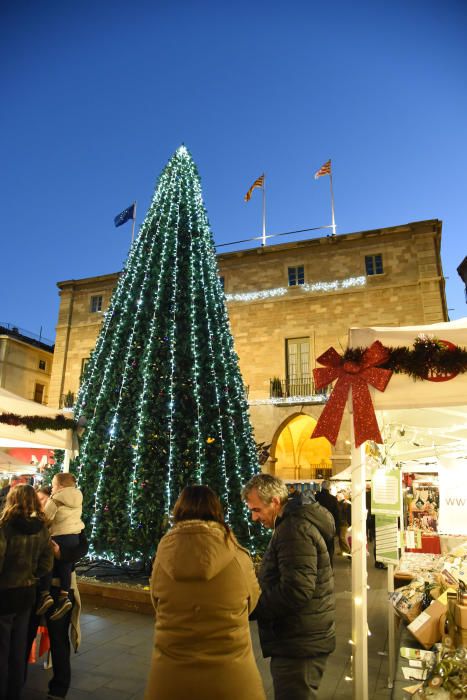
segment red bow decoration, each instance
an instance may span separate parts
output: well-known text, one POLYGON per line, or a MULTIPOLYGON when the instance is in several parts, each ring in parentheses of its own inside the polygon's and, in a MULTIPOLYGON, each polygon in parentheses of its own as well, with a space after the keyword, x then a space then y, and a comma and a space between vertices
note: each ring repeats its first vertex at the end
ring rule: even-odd
POLYGON ((371 399, 368 383, 383 393, 392 375, 392 370, 384 369, 376 366, 385 363, 389 358, 389 351, 377 340, 364 351, 361 362, 345 361, 332 346, 316 360, 326 367, 314 369, 313 372, 316 388, 320 389, 337 379, 337 382, 311 436, 313 438, 325 436, 334 446, 337 439, 349 391, 352 387, 352 398, 355 441, 356 448, 366 440, 371 440, 382 444, 382 440, 371 399))

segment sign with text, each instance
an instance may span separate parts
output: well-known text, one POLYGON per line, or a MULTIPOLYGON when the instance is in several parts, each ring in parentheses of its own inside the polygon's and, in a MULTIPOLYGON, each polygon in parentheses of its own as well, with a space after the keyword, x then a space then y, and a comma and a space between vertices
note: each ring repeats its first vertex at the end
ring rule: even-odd
POLYGON ((377 469, 374 473, 372 478, 371 503, 371 511, 372 515, 381 514, 400 516, 402 504, 401 495, 401 474, 400 470, 396 468, 390 469, 377 469))
POLYGON ((376 537, 376 560, 388 564, 397 564, 399 560, 399 540, 398 517, 391 515, 376 515, 375 519, 376 537))
POLYGON ((467 535, 467 459, 463 458, 461 459, 447 459, 439 460, 439 506, 438 531, 443 534, 460 535, 467 535))

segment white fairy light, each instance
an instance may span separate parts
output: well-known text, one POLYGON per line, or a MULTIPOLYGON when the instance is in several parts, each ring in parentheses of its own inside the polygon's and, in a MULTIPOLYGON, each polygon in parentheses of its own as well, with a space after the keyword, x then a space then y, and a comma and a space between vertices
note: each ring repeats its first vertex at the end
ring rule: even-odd
POLYGON ((367 281, 365 276, 347 278, 343 280, 323 281, 295 286, 287 288, 281 287, 242 293, 230 293, 225 295, 226 302, 249 302, 266 299, 285 296, 293 290, 299 289, 303 292, 308 293, 312 293, 333 292, 349 288, 365 286, 367 281))
POLYGON ((320 404, 326 402, 329 396, 323 393, 319 394, 299 396, 299 395, 288 397, 278 397, 263 399, 253 399, 247 401, 250 406, 261 405, 284 405, 301 403, 320 404))
POLYGON ((245 510, 246 533, 251 532, 245 504, 234 501, 232 494, 238 494, 242 483, 255 473, 257 462, 255 445, 247 415, 247 405, 229 326, 223 291, 220 286, 212 236, 205 211, 196 169, 186 148, 182 146, 161 176, 139 236, 131 247, 126 266, 118 282, 107 311, 77 399, 77 413, 87 412, 87 428, 81 444, 79 472, 93 485, 90 497, 91 553, 117 563, 128 563, 148 554, 140 551, 144 537, 134 535, 135 551, 130 553, 132 537, 113 546, 106 541, 106 518, 116 519, 135 534, 145 523, 143 488, 151 486, 152 463, 147 458, 149 446, 155 444, 163 446, 164 479, 155 495, 161 514, 168 516, 181 483, 175 479, 179 457, 178 444, 180 392, 191 392, 193 461, 190 479, 203 483, 207 466, 212 467, 212 455, 216 454, 227 518, 245 510), (177 327, 180 323, 180 299, 186 299, 186 284, 192 292, 186 304, 189 364, 188 372, 180 367, 177 327), (121 448, 124 468, 122 487, 127 495, 120 510, 115 511, 108 485, 114 477, 113 469, 121 448), (159 347, 166 348, 168 361, 161 392, 157 361, 159 347), (142 379, 131 414, 123 400, 133 388, 135 375, 142 379), (201 381, 207 378, 212 388, 213 400, 209 409, 204 405, 201 381), (150 435, 154 398, 157 402, 160 427, 157 435, 150 435), (179 274, 177 258, 189 248, 183 275, 179 274), (180 389, 180 377, 186 378, 188 389, 180 389), (215 442, 216 453, 210 453, 207 446, 215 442), (208 426, 203 411, 210 411, 208 426))

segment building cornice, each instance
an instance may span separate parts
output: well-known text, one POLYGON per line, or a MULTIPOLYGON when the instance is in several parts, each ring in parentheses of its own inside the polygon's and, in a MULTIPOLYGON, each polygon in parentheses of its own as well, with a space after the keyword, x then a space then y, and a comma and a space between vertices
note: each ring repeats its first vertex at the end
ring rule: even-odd
POLYGON ((235 258, 250 257, 260 255, 266 255, 277 252, 281 252, 289 250, 302 250, 305 248, 312 248, 320 246, 335 246, 340 244, 354 241, 358 242, 363 239, 382 238, 396 234, 428 234, 435 235, 439 241, 441 233, 442 223, 439 219, 433 219, 396 226, 343 234, 334 236, 330 235, 306 240, 280 244, 263 246, 218 254, 217 258, 220 263, 235 258))
MULTIPOLYGON (((239 258, 268 255, 278 252, 298 250, 320 246, 334 246, 353 241, 357 242, 363 239, 382 238, 396 234, 428 234, 435 235, 439 252, 441 240, 442 221, 436 219, 428 220, 413 222, 402 225, 362 231, 315 238, 300 241, 269 245, 217 254, 217 259, 219 263, 230 261, 239 258)), ((61 289, 86 287, 92 283, 99 284, 105 283, 114 284, 121 274, 121 271, 108 274, 57 282, 57 287, 61 289)))

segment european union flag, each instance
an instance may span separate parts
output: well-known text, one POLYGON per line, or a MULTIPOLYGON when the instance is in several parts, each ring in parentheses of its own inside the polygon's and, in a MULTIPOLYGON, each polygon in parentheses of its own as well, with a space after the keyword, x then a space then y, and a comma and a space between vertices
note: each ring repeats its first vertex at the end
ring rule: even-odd
POLYGON ((123 211, 118 215, 114 219, 114 223, 117 228, 127 222, 128 220, 135 219, 135 202, 132 205, 123 211))

